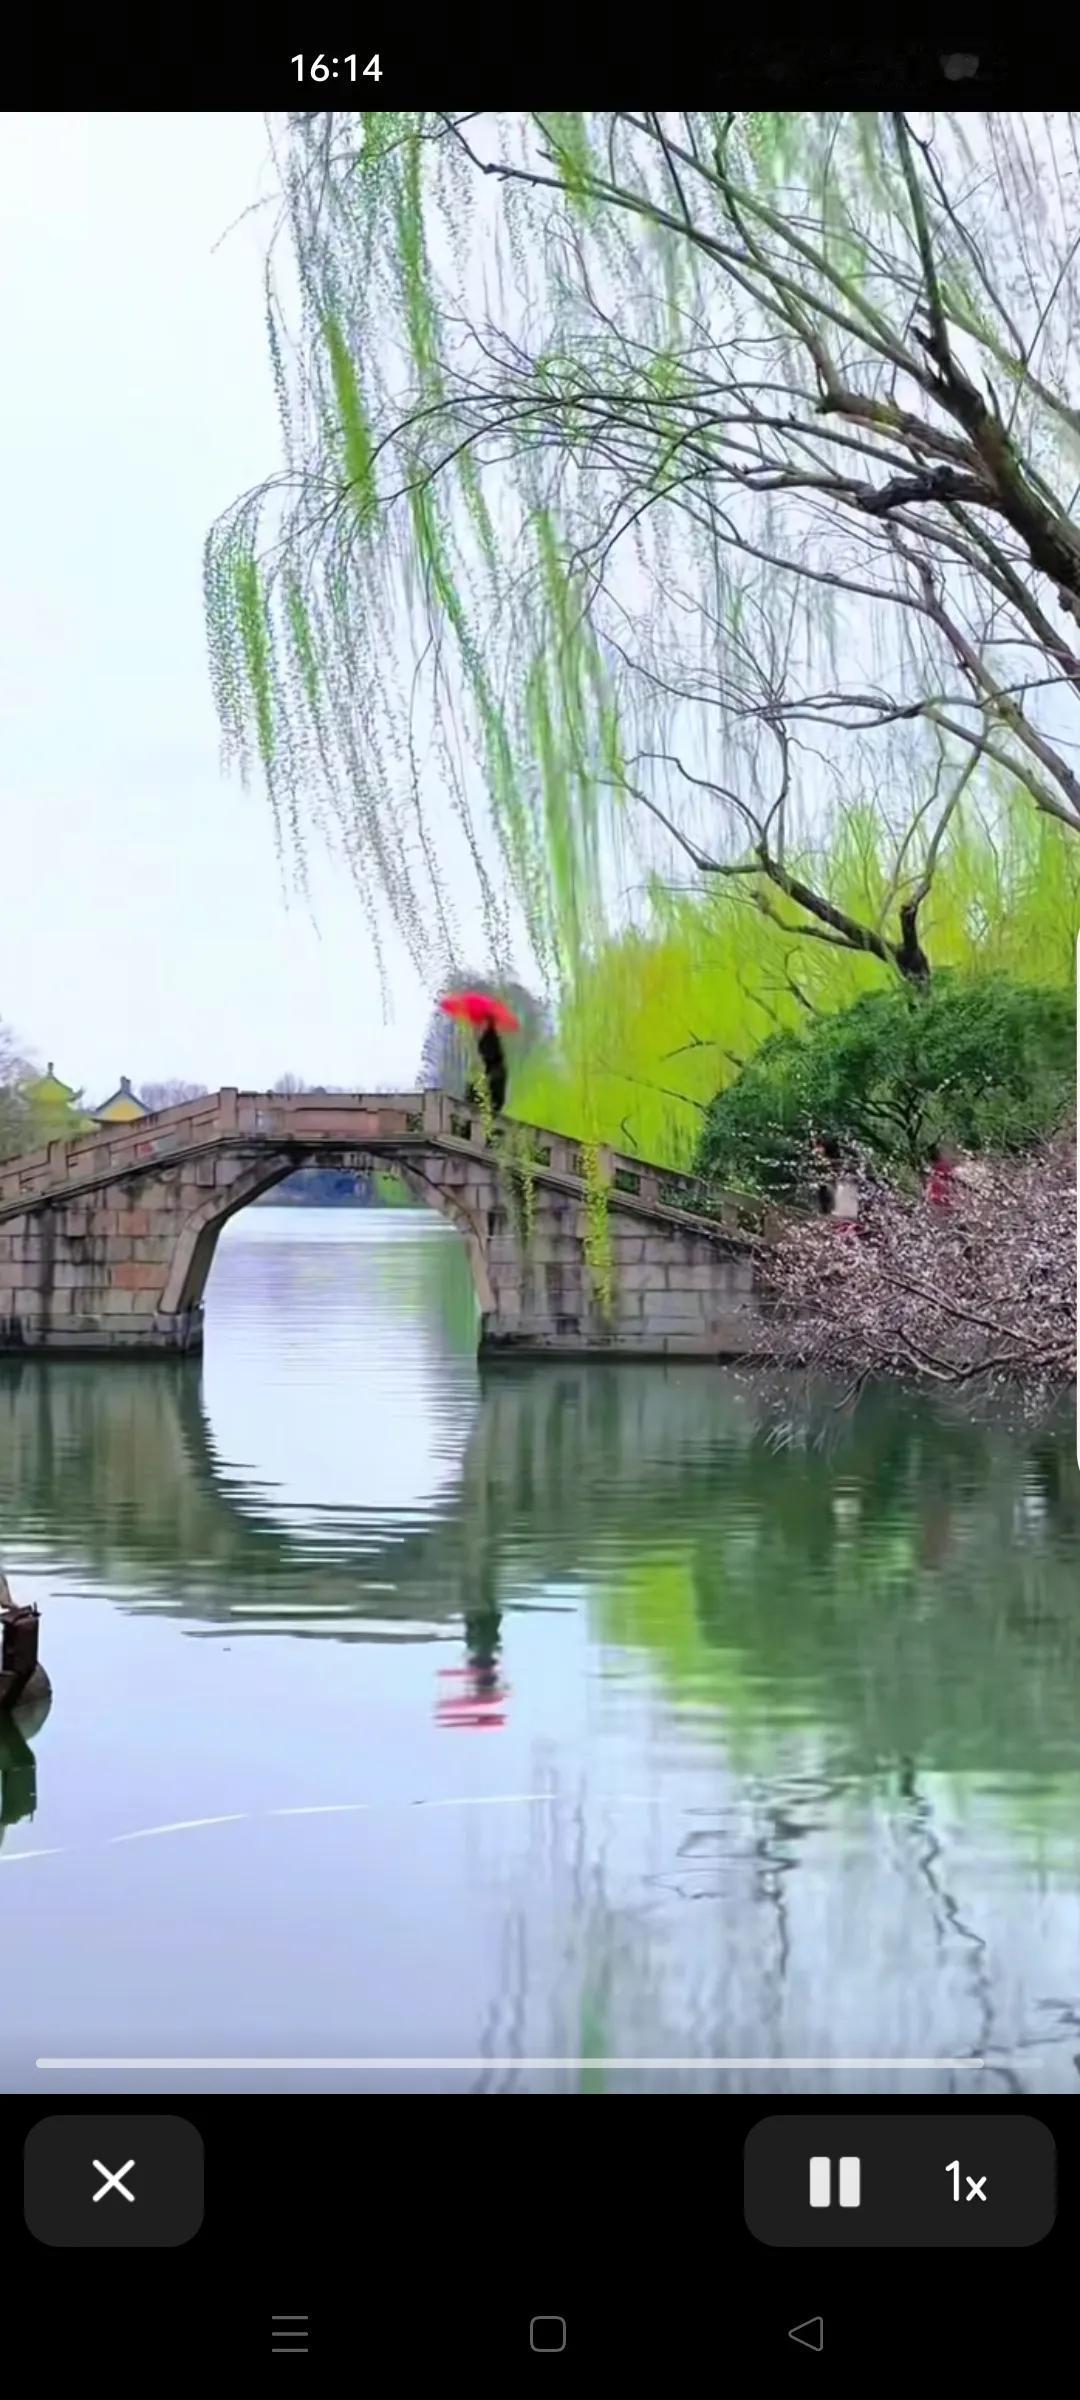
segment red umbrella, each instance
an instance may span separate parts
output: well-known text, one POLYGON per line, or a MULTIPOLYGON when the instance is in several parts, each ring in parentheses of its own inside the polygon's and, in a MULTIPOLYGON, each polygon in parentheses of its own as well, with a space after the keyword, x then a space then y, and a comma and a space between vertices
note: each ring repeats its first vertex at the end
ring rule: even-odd
POLYGON ((448 995, 438 1003, 442 1011, 452 1017, 460 1019, 476 1028, 491 1022, 499 1032, 515 1032, 521 1030, 520 1020, 504 1003, 489 995, 471 991, 448 995))

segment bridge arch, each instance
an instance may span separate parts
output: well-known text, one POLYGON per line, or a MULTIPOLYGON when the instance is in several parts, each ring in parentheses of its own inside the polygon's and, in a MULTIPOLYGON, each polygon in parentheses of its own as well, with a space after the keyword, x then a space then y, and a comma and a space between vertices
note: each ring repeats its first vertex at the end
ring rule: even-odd
MULTIPOLYGON (((178 1236, 173 1260, 159 1306, 162 1318, 191 1319, 201 1308, 219 1236, 226 1222, 309 1161, 290 1155, 249 1165, 226 1189, 213 1189, 187 1218, 178 1236)), ((384 1155, 380 1159, 344 1150, 339 1155, 361 1164, 365 1171, 388 1168, 397 1173, 417 1200, 432 1208, 463 1237, 469 1257, 477 1299, 482 1315, 492 1312, 496 1303, 484 1255, 484 1237, 477 1213, 455 1190, 448 1190, 419 1163, 384 1155)), ((333 1158, 321 1150, 318 1162, 329 1165, 333 1158)))
POLYGON ((415 1197, 434 1209, 463 1236, 469 1257, 478 1304, 483 1317, 491 1316, 496 1306, 496 1299, 488 1269, 484 1234, 476 1211, 461 1197, 424 1172, 423 1167, 403 1160, 388 1161, 415 1197))
POLYGON ((200 1309, 221 1228, 230 1218, 294 1172, 297 1162, 289 1156, 269 1161, 261 1160, 239 1175, 226 1190, 213 1189, 184 1222, 177 1239, 175 1252, 160 1304, 161 1316, 183 1316, 200 1309))

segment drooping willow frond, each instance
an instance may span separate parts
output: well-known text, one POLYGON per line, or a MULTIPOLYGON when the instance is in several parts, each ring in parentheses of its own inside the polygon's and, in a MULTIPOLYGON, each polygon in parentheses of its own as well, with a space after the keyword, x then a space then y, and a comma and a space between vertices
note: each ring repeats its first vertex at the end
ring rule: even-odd
POLYGON ((801 896, 825 823, 870 805, 886 838, 888 903, 895 913, 962 833, 964 812, 1006 785, 1071 832, 1080 831, 1080 775, 1073 763, 1080 676, 1080 524, 1077 517, 1080 165, 1073 119, 648 112, 296 116, 279 136, 283 229, 298 279, 299 307, 286 309, 269 259, 267 321, 286 452, 283 470, 224 514, 207 542, 206 593, 215 696, 229 752, 265 779, 282 848, 300 870, 313 827, 339 846, 365 900, 374 939, 388 911, 431 980, 456 954, 456 895, 478 896, 491 958, 507 962, 515 907, 546 977, 581 965, 653 872, 764 878, 798 929, 834 938, 801 896))

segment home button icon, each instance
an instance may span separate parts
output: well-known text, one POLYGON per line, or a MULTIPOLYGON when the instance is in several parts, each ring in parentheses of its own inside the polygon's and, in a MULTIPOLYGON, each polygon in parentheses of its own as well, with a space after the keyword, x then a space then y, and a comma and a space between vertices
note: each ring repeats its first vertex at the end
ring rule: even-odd
POLYGON ((566 2348, 566 2319, 560 2315, 535 2316, 530 2322, 530 2347, 535 2352, 563 2352, 566 2348))

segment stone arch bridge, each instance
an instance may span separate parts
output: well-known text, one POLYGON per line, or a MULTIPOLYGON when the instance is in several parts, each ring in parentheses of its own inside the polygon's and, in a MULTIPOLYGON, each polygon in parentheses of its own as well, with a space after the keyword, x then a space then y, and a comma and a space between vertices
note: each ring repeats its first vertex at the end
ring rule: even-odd
POLYGON ((761 1346, 763 1310, 755 1288, 753 1212, 686 1177, 604 1150, 599 1158, 608 1193, 603 1227, 610 1268, 597 1275, 585 1157, 572 1139, 501 1119, 490 1129, 461 1103, 438 1091, 397 1095, 282 1095, 225 1090, 137 1121, 50 1145, 0 1166, 0 1351, 42 1355, 59 1352, 193 1352, 202 1346, 204 1292, 220 1229, 227 1219, 305 1163, 389 1167, 461 1232, 467 1245, 480 1310, 480 1353, 748 1356, 761 1346), (525 1174, 513 1162, 525 1147, 531 1162, 525 1174))

